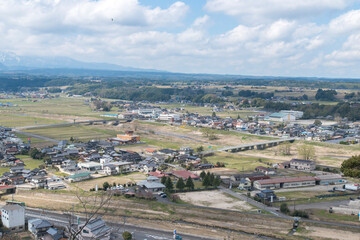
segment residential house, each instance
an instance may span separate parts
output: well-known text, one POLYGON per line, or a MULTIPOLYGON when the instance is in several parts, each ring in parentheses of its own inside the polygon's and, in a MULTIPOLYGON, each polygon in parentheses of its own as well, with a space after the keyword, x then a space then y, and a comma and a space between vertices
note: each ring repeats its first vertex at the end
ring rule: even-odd
POLYGON ((179 179, 180 178, 182 178, 184 180, 188 179, 188 177, 192 178, 194 180, 199 180, 200 178, 200 177, 196 175, 189 171, 183 170, 176 170, 178 171, 173 171, 172 173, 175 177, 179 179))
POLYGON ((252 186, 251 182, 249 178, 242 178, 239 182, 239 184, 238 189, 243 190, 251 190, 252 186))
POLYGON ((314 161, 299 159, 292 159, 290 162, 290 168, 292 169, 304 171, 311 171, 315 170, 316 166, 315 162, 314 161))
POLYGON ((272 202, 277 198, 273 190, 267 189, 263 190, 261 190, 261 192, 256 194, 256 196, 263 200, 267 201, 272 202))
POLYGON ((161 183, 160 184, 160 180, 158 177, 150 176, 145 180, 141 181, 136 184, 141 187, 146 191, 149 192, 155 192, 164 191, 165 187, 166 186, 161 183))
POLYGON ((31 232, 35 239, 39 239, 46 235, 48 230, 53 227, 53 224, 46 220, 40 219, 32 219, 28 220, 28 231, 31 232))
POLYGON ((274 169, 261 166, 259 166, 255 168, 255 171, 258 172, 264 173, 266 175, 273 175, 275 174, 275 170, 274 169))
POLYGON ((84 228, 84 224, 79 224, 76 229, 76 230, 80 230, 82 227, 82 230, 78 237, 79 240, 89 240, 93 239, 100 240, 110 240, 111 228, 107 226, 105 222, 100 218, 96 218, 91 220, 87 223, 85 227, 84 228))
POLYGON ((31 177, 30 184, 34 186, 38 189, 43 188, 46 186, 47 180, 45 176, 38 175, 36 176, 31 177))

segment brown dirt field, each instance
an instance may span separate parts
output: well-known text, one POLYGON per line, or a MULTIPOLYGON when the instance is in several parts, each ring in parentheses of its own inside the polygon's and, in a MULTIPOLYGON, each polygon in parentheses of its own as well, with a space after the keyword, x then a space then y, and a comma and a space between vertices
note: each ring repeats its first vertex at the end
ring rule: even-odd
MULTIPOLYGON (((323 144, 324 146, 313 145, 315 149, 316 158, 316 162, 319 164, 331 166, 336 167, 340 167, 341 163, 347 158, 349 158, 354 155, 360 155, 359 145, 349 146, 345 146, 329 144, 323 144)), ((287 156, 282 155, 279 151, 281 145, 274 147, 262 150, 254 150, 242 152, 240 154, 262 158, 267 159, 275 159, 279 160, 279 162, 292 160, 290 159, 295 158, 302 158, 298 155, 297 148, 305 143, 301 141, 297 141, 291 145, 291 155, 287 156)))
POLYGON ((254 210, 253 207, 252 207, 245 202, 234 198, 232 198, 222 193, 221 191, 216 190, 214 191, 207 191, 195 192, 181 193, 177 194, 180 198, 182 200, 191 204, 195 205, 211 207, 223 209, 229 209, 245 211, 254 210))

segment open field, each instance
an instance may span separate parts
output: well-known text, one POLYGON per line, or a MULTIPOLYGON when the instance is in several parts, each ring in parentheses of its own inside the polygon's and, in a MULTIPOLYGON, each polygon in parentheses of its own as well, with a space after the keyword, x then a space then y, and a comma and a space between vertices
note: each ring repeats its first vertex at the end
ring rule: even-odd
POLYGON ((333 221, 347 223, 351 222, 353 225, 353 223, 360 224, 359 221, 359 217, 355 215, 347 215, 335 213, 329 213, 329 211, 328 210, 318 209, 309 209, 307 211, 312 219, 320 220, 333 221))
POLYGON ((28 129, 24 131, 34 134, 39 135, 58 140, 68 140, 72 137, 75 139, 86 141, 86 140, 97 139, 104 139, 116 136, 117 132, 109 130, 99 128, 95 126, 74 125, 72 126, 60 127, 42 128, 28 129))
MULTIPOLYGON (((23 161, 24 161, 25 167, 26 169, 30 169, 31 170, 35 168, 39 168, 40 165, 44 163, 42 160, 39 160, 33 159, 29 156, 25 155, 17 155, 15 156, 23 161)), ((2 175, 4 173, 9 171, 10 169, 10 167, 0 167, 0 175, 2 175)))
POLYGON ((63 123, 64 121, 52 119, 43 118, 30 116, 25 114, 0 114, 0 126, 13 127, 29 126, 36 125, 54 124, 59 123, 63 123))
POLYGON ((291 144, 291 155, 285 156, 280 153, 281 144, 275 147, 269 148, 262 150, 257 150, 245 151, 240 154, 255 158, 261 158, 265 161, 271 161, 276 160, 275 162, 289 161, 293 158, 302 158, 298 153, 297 148, 303 144, 310 145, 314 146, 315 150, 316 160, 317 164, 325 165, 335 167, 340 167, 341 163, 348 158, 354 155, 360 155, 360 144, 354 145, 346 146, 338 144, 334 144, 318 142, 302 141, 295 141, 295 143, 291 144))
POLYGON ((207 160, 211 163, 216 164, 217 162, 221 162, 225 163, 225 168, 235 169, 239 171, 252 171, 258 166, 263 166, 267 167, 269 166, 263 162, 268 162, 272 163, 276 161, 267 159, 265 160, 257 157, 245 156, 240 155, 235 153, 217 152, 212 156, 206 157, 206 161, 207 160))
POLYGON ((58 97, 60 98, 46 99, 39 99, 35 102, 27 100, 23 98, 6 99, 6 101, 17 105, 17 107, 5 108, 0 108, 1 112, 23 113, 32 114, 61 115, 67 115, 87 117, 99 117, 100 113, 98 112, 92 112, 89 106, 83 102, 88 98, 76 98, 58 97))
MULTIPOLYGON (((15 133, 15 134, 18 138, 22 139, 23 142, 27 143, 28 141, 29 136, 19 133, 15 133)), ((38 138, 30 138, 31 140, 31 144, 42 143, 46 143, 46 141, 38 138)))
POLYGON ((138 182, 141 180, 145 180, 146 178, 145 174, 139 173, 131 173, 133 174, 129 174, 117 176, 112 176, 94 179, 77 183, 74 183, 73 185, 82 189, 82 190, 89 191, 92 187, 93 189, 97 183, 98 187, 102 187, 104 182, 109 182, 107 183, 112 184, 114 183, 123 185, 129 182, 138 182))
POLYGON ((214 190, 212 191, 191 192, 183 193, 178 193, 177 196, 179 196, 182 201, 195 205, 210 207, 225 209, 233 209, 243 211, 247 211, 254 210, 253 207, 248 204, 244 201, 239 200, 228 196, 223 193, 219 190, 214 190))
POLYGON ((31 170, 35 168, 39 168, 39 164, 40 165, 45 163, 41 160, 33 159, 29 156, 25 155, 16 155, 16 157, 23 161, 25 165, 25 169, 26 168, 31 170))

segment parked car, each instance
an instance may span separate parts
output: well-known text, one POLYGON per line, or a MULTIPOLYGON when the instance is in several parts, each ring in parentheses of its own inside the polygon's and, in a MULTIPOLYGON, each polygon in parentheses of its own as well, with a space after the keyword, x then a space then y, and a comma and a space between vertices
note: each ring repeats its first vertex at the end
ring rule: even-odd
POLYGON ((158 195, 160 196, 166 193, 162 192, 159 192, 158 195))

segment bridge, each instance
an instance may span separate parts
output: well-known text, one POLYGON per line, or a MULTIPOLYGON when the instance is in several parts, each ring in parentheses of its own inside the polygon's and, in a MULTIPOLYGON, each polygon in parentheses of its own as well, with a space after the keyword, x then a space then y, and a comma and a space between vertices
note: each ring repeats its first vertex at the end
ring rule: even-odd
POLYGON ((277 146, 279 144, 286 142, 292 143, 297 139, 295 138, 280 138, 282 139, 270 140, 272 141, 259 142, 255 143, 245 144, 234 146, 230 146, 217 149, 214 150, 204 151, 200 153, 204 155, 215 152, 219 151, 232 152, 232 153, 242 151, 252 150, 256 148, 258 150, 262 150, 266 148, 277 146))

